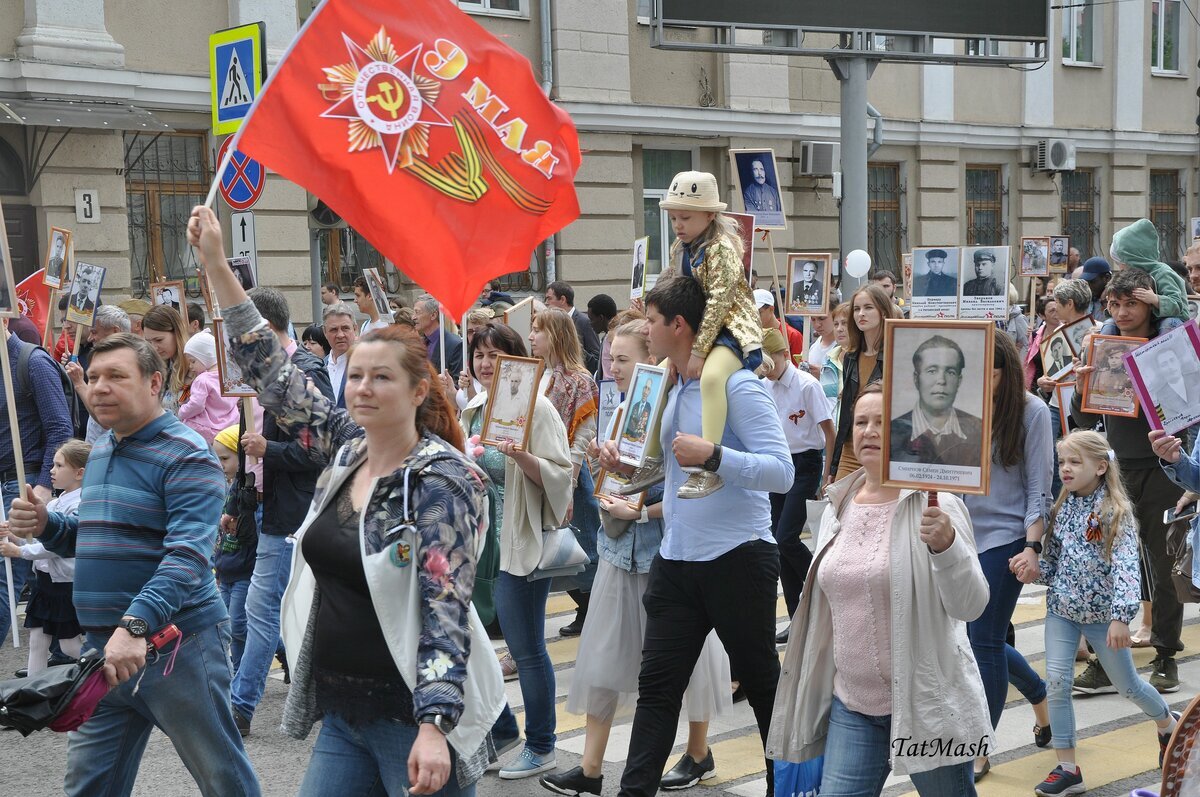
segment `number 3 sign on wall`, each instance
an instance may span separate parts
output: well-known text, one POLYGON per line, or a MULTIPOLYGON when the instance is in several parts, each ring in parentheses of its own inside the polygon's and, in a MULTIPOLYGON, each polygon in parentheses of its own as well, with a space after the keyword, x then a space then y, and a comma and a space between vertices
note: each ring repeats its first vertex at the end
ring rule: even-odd
POLYGON ((100 223, 101 219, 100 202, 97 189, 75 189, 75 202, 76 218, 78 223, 100 223))

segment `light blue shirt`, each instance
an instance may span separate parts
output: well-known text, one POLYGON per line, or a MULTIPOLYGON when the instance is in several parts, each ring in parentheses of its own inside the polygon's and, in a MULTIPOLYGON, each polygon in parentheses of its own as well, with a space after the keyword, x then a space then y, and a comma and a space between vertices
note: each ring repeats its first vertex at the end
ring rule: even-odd
POLYGON ((689 381, 671 391, 662 418, 661 439, 666 469, 664 496, 665 534, 659 552, 664 559, 683 561, 711 561, 747 542, 759 540, 773 542, 768 492, 787 493, 794 481, 794 467, 774 403, 768 391, 749 370, 741 369, 728 379, 726 390, 728 401, 727 421, 722 439, 722 460, 717 472, 725 482, 723 488, 702 499, 678 499, 676 493, 688 477, 671 452, 676 431, 701 435, 701 396, 699 380, 689 381))
MULTIPOLYGON (((1198 437, 1190 457, 1186 452, 1182 452, 1178 463, 1171 465, 1160 459, 1159 463, 1168 477, 1177 485, 1190 492, 1200 492, 1200 437, 1198 437)), ((1195 554, 1200 548, 1200 517, 1193 519, 1190 526, 1189 543, 1193 551, 1192 566, 1192 583, 1200 589, 1200 556, 1195 554)))

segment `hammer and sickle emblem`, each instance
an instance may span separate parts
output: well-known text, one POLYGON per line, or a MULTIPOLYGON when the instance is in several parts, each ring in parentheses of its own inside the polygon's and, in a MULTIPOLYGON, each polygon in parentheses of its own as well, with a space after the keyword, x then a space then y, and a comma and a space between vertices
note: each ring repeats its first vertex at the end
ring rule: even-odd
POLYGON ((367 101, 378 105, 383 112, 390 113, 393 120, 398 118, 398 111, 403 105, 405 100, 403 88, 393 82, 381 81, 378 85, 379 93, 367 96, 367 101), (393 90, 396 95, 393 99, 393 90))

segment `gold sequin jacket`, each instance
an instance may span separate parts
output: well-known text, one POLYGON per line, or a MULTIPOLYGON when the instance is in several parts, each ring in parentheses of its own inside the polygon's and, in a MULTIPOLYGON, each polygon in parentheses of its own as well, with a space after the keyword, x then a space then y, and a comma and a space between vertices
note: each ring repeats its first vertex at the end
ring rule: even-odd
MULTIPOLYGON (((692 276, 699 281, 706 295, 707 303, 700 327, 693 345, 693 353, 703 358, 707 356, 723 328, 727 327, 742 348, 743 355, 761 347, 763 330, 741 262, 730 244, 723 239, 711 242, 697 258, 701 261, 692 267, 692 276)), ((681 274, 680 267, 674 262, 667 273, 673 276, 681 274)))

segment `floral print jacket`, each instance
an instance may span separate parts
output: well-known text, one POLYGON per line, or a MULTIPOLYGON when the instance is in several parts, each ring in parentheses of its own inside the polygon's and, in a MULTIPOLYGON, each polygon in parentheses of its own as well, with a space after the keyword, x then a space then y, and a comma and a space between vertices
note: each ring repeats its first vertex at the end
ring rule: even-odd
POLYGON ((1140 575, 1135 522, 1130 516, 1116 534, 1110 560, 1104 558, 1104 541, 1088 541, 1089 523, 1101 522, 1093 516, 1103 500, 1105 490, 1101 485, 1089 496, 1069 495, 1060 508, 1040 562, 1041 575, 1037 582, 1047 586, 1047 611, 1080 624, 1107 624, 1115 620, 1129 624, 1140 608, 1140 575))
MULTIPOLYGON (((397 566, 405 566, 404 557, 411 557, 419 572, 422 601, 416 684, 412 684, 415 719, 433 712, 458 720, 463 709, 463 692, 470 650, 469 609, 475 575, 477 541, 487 522, 486 475, 441 438, 425 432, 401 469, 376 481, 363 520, 363 550, 369 556, 387 550, 397 566), (420 541, 414 552, 396 541, 400 527, 412 524, 420 541), (404 491, 408 487, 410 518, 404 517, 404 491)), ((304 373, 293 365, 250 301, 227 309, 225 322, 231 339, 231 352, 247 383, 254 388, 265 411, 272 413, 281 429, 296 436, 317 462, 330 463, 316 484, 312 506, 318 510, 335 497, 330 493, 332 473, 359 465, 366 452, 362 431, 344 410, 337 409, 323 394, 307 385, 304 373)), ((303 682, 312 651, 299 650, 293 679, 303 682)), ((306 684, 296 683, 291 690, 301 694, 306 684)), ((312 611, 321 598, 318 588, 312 611)))

